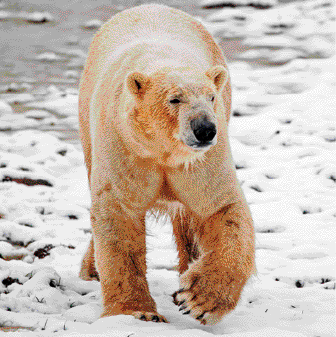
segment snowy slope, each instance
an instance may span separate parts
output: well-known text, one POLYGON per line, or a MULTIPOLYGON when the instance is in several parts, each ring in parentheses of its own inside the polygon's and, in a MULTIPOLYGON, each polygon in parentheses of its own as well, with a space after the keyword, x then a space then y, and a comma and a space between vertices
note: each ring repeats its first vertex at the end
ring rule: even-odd
POLYGON ((7 135, 0 133, 0 260, 0 326, 14 326, 31 327, 34 331, 9 332, 7 336, 147 336, 203 337, 208 336, 253 337, 292 337, 335 336, 335 187, 336 176, 335 159, 336 126, 335 119, 335 65, 336 57, 322 59, 296 59, 280 67, 255 69, 242 61, 230 65, 233 88, 233 114, 230 126, 231 145, 239 179, 251 208, 256 228, 257 248, 256 254, 258 274, 246 287, 238 307, 217 326, 205 327, 179 312, 170 295, 178 288, 178 275, 174 268, 178 260, 169 223, 148 218, 148 258, 149 262, 148 281, 159 312, 169 320, 170 324, 143 322, 127 315, 98 319, 101 309, 99 283, 82 281, 78 276, 80 262, 90 238, 89 206, 90 201, 83 156, 79 146, 62 142, 49 133, 38 131, 50 123, 64 123, 76 128, 76 94, 65 95, 53 92, 44 103, 29 100, 28 104, 36 110, 18 118, 5 101, 0 101, 0 126, 15 129, 19 122, 31 129, 7 135))

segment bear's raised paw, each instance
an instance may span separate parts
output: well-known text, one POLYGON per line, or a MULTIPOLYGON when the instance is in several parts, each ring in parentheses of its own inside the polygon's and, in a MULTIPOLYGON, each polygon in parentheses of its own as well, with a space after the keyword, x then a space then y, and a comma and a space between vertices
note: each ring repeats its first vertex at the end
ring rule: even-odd
POLYGON ((212 325, 218 323, 222 317, 235 308, 239 299, 240 293, 243 285, 242 280, 238 277, 234 277, 224 266, 220 266, 220 259, 214 259, 218 263, 210 263, 209 255, 195 263, 186 272, 182 274, 180 280, 181 288, 172 295, 174 304, 178 306, 183 315, 190 315, 204 325, 212 325))

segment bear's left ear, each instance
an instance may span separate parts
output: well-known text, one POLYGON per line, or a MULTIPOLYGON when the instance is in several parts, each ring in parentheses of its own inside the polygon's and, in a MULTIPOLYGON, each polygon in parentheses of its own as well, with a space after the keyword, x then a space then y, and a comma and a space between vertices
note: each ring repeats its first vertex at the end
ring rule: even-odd
POLYGON ((214 66, 207 70, 206 75, 207 76, 213 81, 216 87, 217 91, 220 91, 222 87, 226 84, 229 78, 229 76, 228 72, 223 66, 219 65, 218 66, 214 66))
POLYGON ((142 98, 145 92, 149 82, 149 78, 145 75, 139 72, 134 72, 130 74, 129 74, 127 78, 127 86, 130 92, 137 97, 142 98))

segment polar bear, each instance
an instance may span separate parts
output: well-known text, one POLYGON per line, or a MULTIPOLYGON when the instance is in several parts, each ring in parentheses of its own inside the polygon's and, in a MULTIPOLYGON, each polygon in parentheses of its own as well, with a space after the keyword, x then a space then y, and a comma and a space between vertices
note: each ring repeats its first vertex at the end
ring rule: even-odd
POLYGON ((227 313, 234 309, 244 286, 254 270, 254 232, 251 214, 237 179, 229 145, 228 132, 231 104, 231 88, 227 66, 219 48, 202 24, 182 11, 161 5, 151 4, 132 8, 115 15, 101 28, 92 41, 80 85, 79 106, 80 135, 85 157, 92 199, 91 218, 93 237, 82 263, 80 277, 87 280, 99 277, 102 290, 103 308, 102 317, 121 314, 130 315, 142 320, 167 322, 166 318, 158 313, 155 303, 149 291, 146 274, 145 216, 147 211, 156 210, 170 215, 179 256, 180 289, 173 294, 173 300, 185 314, 189 314, 203 324, 216 324, 227 313))

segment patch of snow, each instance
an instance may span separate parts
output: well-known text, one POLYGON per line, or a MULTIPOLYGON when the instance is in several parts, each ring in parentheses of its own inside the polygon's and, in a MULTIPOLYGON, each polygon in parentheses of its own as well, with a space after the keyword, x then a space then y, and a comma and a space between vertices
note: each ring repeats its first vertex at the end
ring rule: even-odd
POLYGON ((35 99, 33 95, 26 93, 21 93, 19 94, 11 95, 7 95, 4 97, 4 101, 10 104, 22 104, 34 101, 35 99))
POLYGON ((27 110, 29 111, 25 112, 25 117, 27 118, 38 119, 36 120, 44 119, 48 117, 50 117, 50 113, 46 111, 42 110, 27 110))
POLYGON ((82 26, 83 28, 88 29, 97 29, 101 27, 103 23, 101 20, 97 19, 92 19, 92 20, 85 22, 82 26))
POLYGON ((54 19, 52 15, 50 13, 46 12, 34 12, 30 13, 26 12, 23 12, 19 14, 19 17, 29 22, 36 23, 44 23, 52 21, 54 21, 54 19))
POLYGON ((0 116, 2 120, 6 117, 3 116, 10 114, 14 113, 13 112, 13 111, 10 105, 7 103, 3 101, 0 101, 0 116))
POLYGON ((61 57, 52 52, 48 52, 40 54, 35 58, 40 61, 50 62, 57 61, 61 60, 61 57))
POLYGON ((76 95, 65 95, 65 97, 62 97, 63 94, 55 95, 54 99, 50 99, 46 101, 42 102, 35 102, 28 105, 28 107, 38 109, 45 109, 49 111, 55 112, 58 116, 62 117, 73 116, 78 116, 78 96, 76 95))

